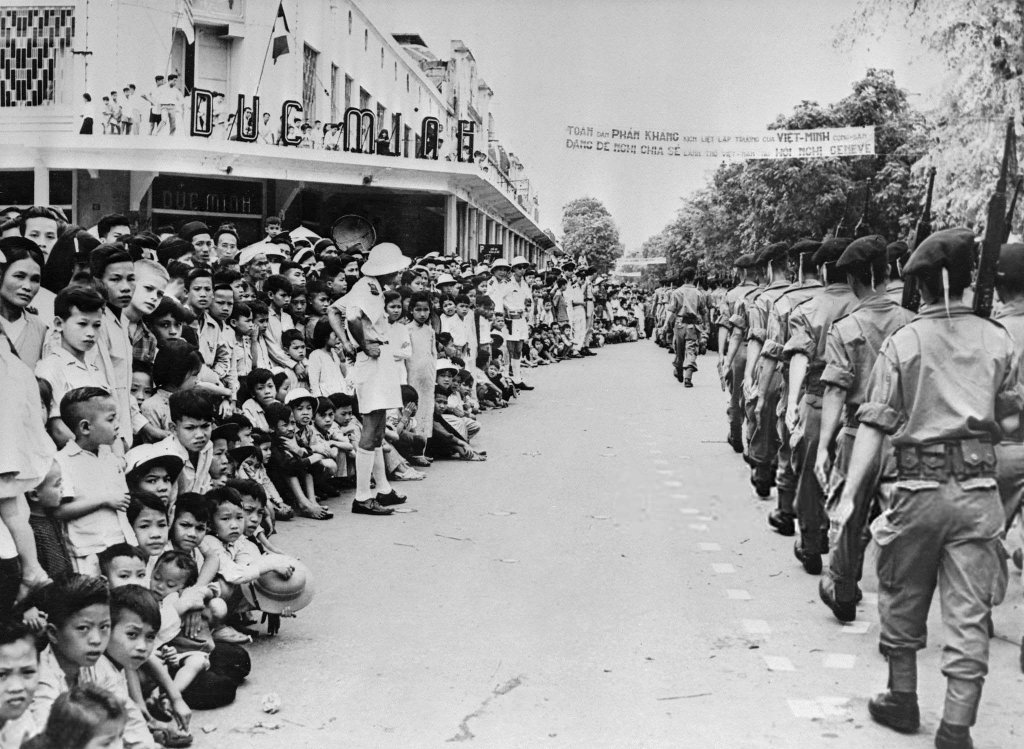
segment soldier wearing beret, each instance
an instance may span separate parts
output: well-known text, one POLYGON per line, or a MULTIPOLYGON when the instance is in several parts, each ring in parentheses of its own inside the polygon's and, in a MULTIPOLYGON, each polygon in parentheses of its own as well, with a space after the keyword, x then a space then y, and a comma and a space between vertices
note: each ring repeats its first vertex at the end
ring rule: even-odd
POLYGON ((786 414, 787 425, 793 437, 793 466, 797 476, 795 507, 801 535, 793 550, 808 574, 819 575, 822 568, 821 555, 828 551, 828 522, 824 506, 824 493, 813 472, 821 423, 822 396, 824 391, 821 375, 825 367, 825 348, 828 331, 834 321, 844 316, 857 304, 857 300, 844 275, 835 270, 835 264, 852 240, 837 237, 825 240, 813 257, 825 285, 823 291, 795 308, 790 316, 790 338, 784 348, 784 355, 788 360, 790 384, 786 414))
POLYGON ((975 237, 969 229, 947 229, 931 235, 915 249, 905 268, 905 275, 919 280, 923 305, 916 319, 887 339, 870 375, 866 396, 857 413, 860 422, 841 502, 849 505, 870 479, 887 434, 895 448, 898 477, 890 506, 870 526, 879 550, 877 560, 881 645, 889 660, 888 690, 868 702, 871 715, 878 722, 905 733, 919 729, 916 652, 925 647, 928 610, 937 585, 940 595, 944 634, 942 670, 948 680, 943 717, 934 741, 937 749, 969 749, 988 661, 991 611, 1005 593, 1007 575, 1001 542, 1006 517, 996 485, 996 457, 992 442, 1019 430, 1022 396, 1014 341, 1001 323, 975 316, 962 298, 971 281, 975 237))
POLYGON ((747 360, 745 335, 746 331, 746 305, 752 302, 760 292, 755 255, 749 253, 741 255, 733 264, 739 273, 740 283, 727 292, 722 304, 721 315, 722 324, 719 330, 719 375, 731 396, 727 413, 729 424, 728 442, 735 452, 742 453, 744 444, 742 430, 744 417, 743 374, 747 360))
POLYGON ((680 276, 682 284, 671 292, 667 308, 666 327, 672 331, 675 377, 688 388, 693 387, 692 376, 697 367, 698 346, 703 334, 699 328, 707 325, 708 311, 705 293, 698 289, 694 283, 697 267, 689 266, 682 269, 680 276))
MULTIPOLYGON (((811 239, 800 239, 787 252, 794 281, 771 308, 767 336, 761 355, 763 372, 762 385, 768 383, 769 375, 778 370, 782 376, 782 386, 775 415, 775 421, 779 434, 779 445, 776 474, 777 508, 769 515, 769 521, 773 528, 783 535, 794 535, 794 505, 797 480, 792 461, 789 430, 783 417, 785 405, 788 400, 788 369, 784 364, 783 352, 790 335, 789 319, 793 308, 822 292, 823 286, 818 279, 818 269, 814 257, 822 243, 811 239)), ((760 393, 759 403, 765 403, 766 393, 760 393)))
MULTIPOLYGON (((1024 243, 1005 244, 1001 249, 997 267, 996 290, 1001 305, 994 317, 1007 329, 1014 341, 1023 378, 1024 376, 1024 362, 1019 361, 1024 352, 1024 243)), ((1024 428, 1019 428, 1016 432, 1006 435, 995 447, 997 458, 997 482, 1006 517, 1006 527, 1009 528, 1024 502, 1024 428)), ((1020 668, 1024 671, 1024 641, 1021 642, 1020 668)))
POLYGON ((748 358, 744 378, 744 388, 747 399, 747 416, 753 427, 748 447, 747 461, 752 467, 752 482, 759 497, 767 498, 774 484, 779 441, 776 416, 782 385, 782 377, 778 372, 761 371, 760 355, 766 339, 768 322, 772 307, 790 285, 786 275, 787 244, 780 242, 767 246, 759 256, 759 262, 766 265, 769 283, 750 309, 748 334, 748 358))
MULTIPOLYGON (((842 489, 859 423, 856 418, 857 409, 865 400, 867 382, 884 340, 909 322, 914 316, 888 294, 886 279, 892 257, 882 237, 876 235, 857 240, 849 245, 836 264, 837 273, 844 275, 859 301, 851 313, 836 320, 827 334, 824 370, 820 378, 825 387, 822 406, 820 435, 815 462, 815 474, 826 495, 830 512, 842 489)), ((870 537, 866 531, 882 466, 874 465, 872 475, 854 501, 854 508, 836 513, 847 517, 832 540, 828 569, 819 582, 820 596, 840 621, 852 621, 856 616, 856 604, 860 597, 857 585, 861 576, 864 550, 870 537)))

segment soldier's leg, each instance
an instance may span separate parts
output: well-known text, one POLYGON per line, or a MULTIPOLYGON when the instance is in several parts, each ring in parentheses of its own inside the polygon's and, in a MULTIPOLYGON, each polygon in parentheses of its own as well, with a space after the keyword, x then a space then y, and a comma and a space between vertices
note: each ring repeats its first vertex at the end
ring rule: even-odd
POLYGON ((671 333, 672 337, 672 346, 674 354, 674 362, 673 367, 675 376, 677 380, 682 381, 683 377, 686 343, 685 328, 677 325, 671 333))
POLYGON ((784 392, 777 410, 777 428, 779 439, 779 448, 777 456, 776 486, 778 498, 777 510, 781 515, 794 517, 794 506, 797 477, 794 471, 792 449, 790 442, 791 435, 785 421, 784 414, 778 412, 784 408, 786 398, 784 392))
POLYGON ((1007 529, 1011 525, 1024 500, 1024 444, 1018 443, 1001 443, 995 447, 997 459, 997 484, 1004 510, 1007 529))
POLYGON ((1001 601, 1006 589, 1007 573, 1000 535, 1004 524, 1004 516, 997 490, 985 487, 964 492, 953 482, 945 486, 950 503, 957 502, 958 526, 944 547, 938 578, 945 642, 942 659, 942 672, 948 678, 943 721, 944 726, 967 728, 974 724, 984 679, 988 670, 989 644, 989 627, 993 605, 1001 601))
POLYGON ((743 422, 745 414, 743 392, 743 376, 746 363, 745 344, 740 344, 740 347, 732 361, 730 372, 730 402, 728 410, 729 426, 729 440, 735 450, 742 451, 744 442, 743 435, 743 422))
POLYGON ((684 384, 692 382, 692 377, 697 368, 698 340, 698 332, 694 326, 686 326, 685 331, 685 336, 683 366, 683 376, 684 384))
POLYGON ((776 462, 778 451, 778 431, 776 425, 776 413, 780 396, 781 378, 776 374, 768 388, 760 419, 751 434, 748 455, 748 462, 752 467, 752 482, 759 496, 768 497, 775 480, 776 462))
POLYGON ((807 572, 811 574, 820 574, 822 566, 821 555, 827 552, 827 521, 824 509, 824 492, 814 473, 814 463, 817 452, 821 421, 821 400, 814 395, 805 395, 800 402, 800 424, 801 434, 793 452, 793 464, 798 478, 795 500, 795 506, 800 532, 797 555, 807 572))

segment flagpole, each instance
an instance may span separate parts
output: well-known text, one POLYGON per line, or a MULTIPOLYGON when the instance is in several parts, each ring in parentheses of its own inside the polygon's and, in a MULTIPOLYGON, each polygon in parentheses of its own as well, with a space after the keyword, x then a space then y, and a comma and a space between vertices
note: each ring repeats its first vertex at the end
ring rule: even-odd
POLYGON ((272 42, 273 42, 276 25, 277 16, 275 11, 274 20, 272 24, 267 46, 261 68, 254 96, 258 94, 265 68, 266 60, 269 54, 272 42))

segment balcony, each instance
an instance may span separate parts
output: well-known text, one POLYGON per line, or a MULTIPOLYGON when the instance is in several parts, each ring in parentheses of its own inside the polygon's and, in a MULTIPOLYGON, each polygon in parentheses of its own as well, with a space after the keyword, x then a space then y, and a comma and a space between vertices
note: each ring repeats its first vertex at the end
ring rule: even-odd
POLYGON ((192 0, 193 15, 197 23, 222 24, 245 23, 245 6, 246 0, 192 0))

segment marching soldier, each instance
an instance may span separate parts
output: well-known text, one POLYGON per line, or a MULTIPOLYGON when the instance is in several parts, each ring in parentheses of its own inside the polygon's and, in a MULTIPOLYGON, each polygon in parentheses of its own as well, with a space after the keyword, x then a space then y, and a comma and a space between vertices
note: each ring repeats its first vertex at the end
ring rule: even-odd
POLYGON ((996 485, 996 457, 992 442, 1019 431, 1022 396, 1014 340, 1001 324, 973 315, 961 297, 970 284, 975 237, 969 229, 946 229, 930 236, 913 251, 904 275, 918 279, 924 304, 917 318, 886 340, 869 379, 866 396, 857 413, 860 422, 841 503, 849 506, 869 482, 886 434, 892 436, 898 475, 891 506, 872 523, 872 532, 879 549, 877 560, 881 645, 889 660, 888 690, 868 702, 873 719, 900 732, 916 732, 920 722, 917 694, 916 651, 925 647, 928 611, 935 588, 939 587, 945 640, 941 667, 948 682, 943 717, 934 741, 937 749, 971 749, 970 728, 975 722, 988 662, 991 609, 1005 594, 1007 576, 1001 541, 1006 518, 996 485))
POLYGON ((743 375, 746 364, 746 305, 751 304, 760 292, 755 255, 743 254, 733 263, 740 275, 740 284, 728 292, 723 302, 722 317, 723 324, 719 331, 720 376, 730 395, 730 400, 727 414, 729 421, 728 442, 736 453, 743 453, 744 445, 742 428, 744 416, 743 375))
MULTIPOLYGON (((809 239, 801 239, 789 249, 788 255, 795 280, 772 307, 768 328, 767 339, 761 353, 762 363, 765 373, 773 373, 778 369, 782 376, 782 384, 775 416, 779 437, 776 477, 777 507, 769 515, 769 524, 782 535, 791 536, 795 533, 794 508, 797 478, 792 462, 789 431, 784 416, 784 411, 788 398, 789 379, 788 370, 784 363, 784 348, 790 337, 790 316, 793 309, 822 291, 823 287, 818 278, 814 256, 823 243, 809 239)), ((763 403, 767 393, 760 393, 759 403, 763 403)), ((767 383, 767 376, 761 382, 767 383)))
POLYGON ((698 347, 703 334, 699 328, 707 324, 708 311, 705 293, 699 290, 694 284, 696 267, 684 267, 681 273, 681 285, 671 293, 668 304, 666 326, 673 336, 674 364, 675 377, 687 388, 693 388, 692 377, 697 368, 698 347))
MULTIPOLYGON (((1001 249, 997 267, 996 290, 1002 305, 995 317, 1007 330, 1013 338, 1018 357, 1024 352, 1024 244, 1005 244, 1001 249)), ((996 447, 997 463, 997 480, 1006 518, 1006 528, 1010 527, 1019 512, 1024 501, 1024 428, 1018 428, 1014 433, 1006 435, 996 447)), ((1020 666, 1024 671, 1024 640, 1021 641, 1020 666)), ((1024 367, 1024 362, 1019 361, 1019 365, 1024 367)))
POLYGON ((793 437, 793 466, 797 476, 795 507, 801 535, 794 547, 794 554, 809 574, 819 575, 822 569, 821 555, 828 551, 828 521, 825 512, 823 490, 813 473, 821 423, 822 396, 824 391, 821 375, 825 367, 824 357, 827 334, 833 322, 848 313, 858 302, 844 275, 836 272, 836 262, 850 243, 847 238, 832 238, 823 242, 813 259, 825 284, 824 290, 794 309, 790 317, 790 339, 785 345, 784 354, 789 360, 789 389, 785 421, 793 437))
POLYGON ((752 469, 751 481, 759 497, 768 498, 775 480, 776 460, 779 447, 776 413, 781 389, 781 376, 778 372, 762 373, 759 360, 766 336, 769 316, 773 305, 789 286, 786 276, 786 254, 789 247, 784 243, 775 243, 764 249, 757 260, 767 268, 768 285, 749 309, 749 320, 747 362, 744 377, 744 389, 747 399, 747 417, 753 426, 746 458, 752 469))
MULTIPOLYGON (((859 301, 850 314, 837 320, 827 334, 824 370, 820 378, 825 387, 821 416, 821 428, 815 463, 815 474, 826 495, 828 510, 841 492, 859 422, 856 418, 857 409, 865 400, 868 379, 884 340, 914 317, 887 293, 886 275, 891 269, 892 253, 880 236, 857 239, 843 253, 836 265, 836 272, 845 276, 859 301)), ((857 585, 861 576, 864 550, 869 539, 867 528, 882 465, 873 465, 872 473, 833 542, 828 567, 818 584, 821 597, 841 622, 854 621, 860 594, 857 585)))

